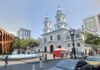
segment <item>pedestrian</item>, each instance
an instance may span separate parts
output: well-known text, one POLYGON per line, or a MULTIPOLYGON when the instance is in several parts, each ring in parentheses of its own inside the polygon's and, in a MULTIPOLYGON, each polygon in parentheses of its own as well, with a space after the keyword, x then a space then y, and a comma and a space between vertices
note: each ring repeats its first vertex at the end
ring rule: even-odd
POLYGON ((86 60, 87 56, 88 55, 84 54, 83 59, 86 60))
POLYGON ((85 54, 87 57, 87 50, 85 48, 85 54))
POLYGON ((53 58, 55 59, 55 54, 53 54, 53 58))
POLYGON ((40 59, 40 68, 43 68, 43 56, 41 56, 40 59))
POLYGON ((40 53, 40 49, 38 49, 38 53, 40 53))
POLYGON ((71 51, 70 54, 70 58, 73 59, 73 55, 71 51))
POLYGON ((47 53, 45 53, 45 57, 44 58, 46 62, 48 62, 47 57, 47 53))
POLYGON ((61 57, 64 57, 64 52, 62 50, 61 55, 61 57))
POLYGON ((8 61, 8 54, 5 58, 5 67, 7 67, 8 61))

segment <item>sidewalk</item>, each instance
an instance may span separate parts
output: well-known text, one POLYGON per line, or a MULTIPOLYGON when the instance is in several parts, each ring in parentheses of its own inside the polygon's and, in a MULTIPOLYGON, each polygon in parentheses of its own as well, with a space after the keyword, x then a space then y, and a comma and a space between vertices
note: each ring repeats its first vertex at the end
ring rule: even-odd
MULTIPOLYGON (((41 60, 38 58, 33 58, 33 59, 21 60, 12 61, 8 61, 8 65, 11 65, 22 64, 30 62, 30 63, 39 62, 41 60)), ((48 60, 53 60, 53 55, 51 54, 47 54, 48 60)), ((5 63, 3 63, 5 62, 0 60, 0 66, 4 66, 5 63)), ((55 59, 60 59, 58 58, 57 58, 55 59)))

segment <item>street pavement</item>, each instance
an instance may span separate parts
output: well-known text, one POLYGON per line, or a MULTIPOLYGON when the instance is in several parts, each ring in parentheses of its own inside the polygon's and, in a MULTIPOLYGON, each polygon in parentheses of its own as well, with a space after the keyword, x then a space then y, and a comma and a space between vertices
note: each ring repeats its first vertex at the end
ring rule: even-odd
POLYGON ((57 59, 55 60, 49 60, 48 62, 44 62, 43 64, 43 68, 40 68, 40 63, 38 62, 30 62, 22 64, 9 65, 5 68, 4 66, 0 67, 0 70, 48 70, 54 65, 60 61, 64 59, 57 59))
POLYGON ((43 64, 43 68, 42 69, 40 68, 40 64, 39 60, 40 62, 39 58, 32 59, 24 60, 13 61, 9 61, 8 64, 7 68, 4 67, 4 61, 0 61, 0 70, 50 70, 48 69, 50 68, 58 62, 62 60, 61 58, 56 58, 54 61, 52 54, 48 54, 48 62, 44 62, 43 64))
POLYGON ((62 60, 64 59, 56 59, 58 60, 54 60, 46 62, 43 63, 43 68, 40 68, 40 63, 35 64, 35 69, 38 70, 48 70, 52 67, 57 63, 62 60))
MULTIPOLYGON (((25 59, 21 60, 8 61, 8 65, 13 65, 20 64, 24 64, 28 62, 39 62, 41 60, 38 58, 35 58, 31 59, 27 59, 23 60, 25 59)), ((52 54, 48 54, 48 56, 47 54, 48 60, 52 60, 53 59, 53 55, 52 54)), ((0 66, 4 66, 5 65, 4 60, 0 60, 0 66)))

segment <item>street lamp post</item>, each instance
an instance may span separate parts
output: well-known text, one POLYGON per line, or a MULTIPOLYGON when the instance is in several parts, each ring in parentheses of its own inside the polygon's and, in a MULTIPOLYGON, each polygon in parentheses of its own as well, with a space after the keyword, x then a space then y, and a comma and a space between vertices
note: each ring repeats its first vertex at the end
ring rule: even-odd
POLYGON ((70 29, 70 34, 72 41, 73 48, 72 49, 72 54, 74 55, 74 59, 76 59, 76 53, 74 41, 74 34, 75 30, 73 28, 71 31, 70 29))

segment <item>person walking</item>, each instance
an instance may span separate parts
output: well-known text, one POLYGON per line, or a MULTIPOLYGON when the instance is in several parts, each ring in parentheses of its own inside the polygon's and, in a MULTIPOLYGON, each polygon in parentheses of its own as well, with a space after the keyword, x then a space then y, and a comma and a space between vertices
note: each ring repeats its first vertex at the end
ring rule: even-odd
POLYGON ((71 51, 70 54, 70 59, 73 59, 73 55, 71 51))
POLYGON ((47 53, 45 53, 45 58, 44 58, 46 62, 48 62, 47 57, 47 53))
POLYGON ((7 67, 8 61, 8 54, 5 58, 5 67, 7 67))
POLYGON ((55 59, 55 54, 53 54, 53 59, 55 59))

